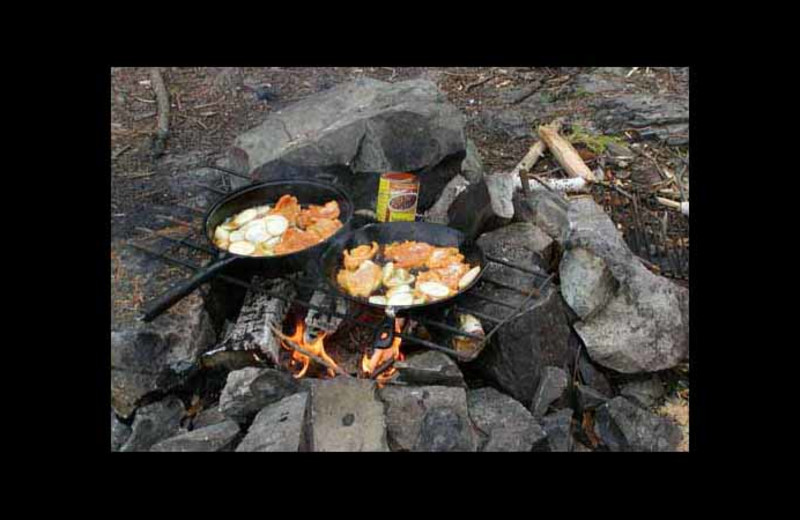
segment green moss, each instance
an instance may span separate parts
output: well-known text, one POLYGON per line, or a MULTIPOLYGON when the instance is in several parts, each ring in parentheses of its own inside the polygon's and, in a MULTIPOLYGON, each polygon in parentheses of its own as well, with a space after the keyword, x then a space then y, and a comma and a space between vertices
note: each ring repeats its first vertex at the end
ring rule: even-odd
POLYGON ((606 149, 609 143, 614 143, 620 145, 624 145, 625 141, 618 137, 609 135, 595 134, 590 133, 580 125, 572 125, 572 134, 567 137, 572 144, 579 143, 585 144, 591 151, 597 154, 603 153, 606 149))

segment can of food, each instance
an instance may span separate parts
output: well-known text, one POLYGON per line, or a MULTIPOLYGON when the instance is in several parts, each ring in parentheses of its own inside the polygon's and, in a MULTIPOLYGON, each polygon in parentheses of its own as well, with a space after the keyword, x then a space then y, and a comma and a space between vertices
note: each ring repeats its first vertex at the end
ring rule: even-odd
POLYGON ((377 220, 381 222, 406 221, 415 221, 418 200, 419 182, 416 175, 409 173, 396 173, 392 172, 381 175, 379 186, 376 213, 377 220))

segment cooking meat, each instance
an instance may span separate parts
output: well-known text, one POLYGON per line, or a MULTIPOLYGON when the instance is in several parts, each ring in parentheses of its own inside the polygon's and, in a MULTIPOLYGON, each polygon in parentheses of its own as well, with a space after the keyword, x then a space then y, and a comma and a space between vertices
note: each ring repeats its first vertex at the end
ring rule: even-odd
POLYGON ((320 240, 324 240, 331 236, 342 227, 342 223, 338 220, 333 220, 325 218, 315 218, 313 224, 309 226, 306 230, 319 236, 320 240))
POLYGON ((300 227, 305 229, 314 224, 315 220, 322 219, 334 220, 339 218, 340 213, 340 209, 337 201, 333 200, 322 206, 316 205, 311 205, 306 209, 301 211, 297 219, 297 225, 300 227))
POLYGON ((284 234, 281 242, 274 247, 274 251, 276 255, 282 255, 305 249, 314 245, 321 241, 320 237, 315 233, 309 231, 305 231, 295 228, 289 228, 284 234))
POLYGON ((394 243, 385 247, 384 254, 387 258, 395 263, 397 267, 409 269, 424 266, 426 262, 436 247, 426 243, 411 241, 406 241, 402 243, 394 243))
POLYGON ((439 281, 454 291, 458 291, 459 281, 464 274, 470 270, 470 268, 467 264, 459 263, 452 263, 446 266, 436 269, 432 269, 430 272, 438 276, 439 281))
POLYGON ((453 264, 458 264, 462 263, 464 259, 464 255, 460 254, 458 248, 452 247, 436 247, 427 259, 426 264, 427 267, 433 269, 446 267, 453 264))
POLYGON ((372 241, 371 245, 362 245, 352 249, 350 251, 346 250, 344 252, 344 264, 346 269, 351 270, 355 270, 366 260, 371 260, 377 252, 379 248, 378 244, 372 241))
POLYGON ((370 260, 364 260, 355 271, 344 269, 340 270, 337 275, 337 281, 351 296, 368 298, 372 292, 380 286, 382 271, 380 267, 370 260))
POLYGON ((301 212, 300 206, 296 197, 287 194, 281 197, 276 204, 274 208, 269 211, 268 214, 279 214, 284 216, 292 226, 296 225, 297 219, 301 212))

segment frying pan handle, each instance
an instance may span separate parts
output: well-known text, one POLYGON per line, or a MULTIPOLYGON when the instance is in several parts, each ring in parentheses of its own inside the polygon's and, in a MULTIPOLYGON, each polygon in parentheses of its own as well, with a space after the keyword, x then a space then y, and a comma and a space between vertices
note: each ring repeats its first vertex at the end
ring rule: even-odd
POLYGON ((213 263, 200 270, 193 276, 183 283, 173 288, 151 303, 139 319, 145 322, 150 322, 170 308, 179 301, 205 282, 217 275, 223 269, 238 258, 235 256, 228 256, 213 263))

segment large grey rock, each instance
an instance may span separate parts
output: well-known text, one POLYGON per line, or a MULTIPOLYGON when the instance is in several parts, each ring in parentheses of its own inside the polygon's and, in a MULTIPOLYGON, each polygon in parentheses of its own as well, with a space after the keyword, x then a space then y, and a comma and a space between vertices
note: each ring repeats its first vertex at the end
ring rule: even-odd
POLYGON ((199 293, 193 293, 164 314, 149 323, 136 322, 123 325, 111 332, 111 404, 118 415, 127 419, 146 395, 156 392, 167 392, 184 382, 199 366, 197 362, 201 354, 213 346, 216 338, 208 315, 204 308, 202 298, 199 293))
POLYGON ((236 449, 237 452, 287 452, 308 451, 308 443, 306 417, 308 409, 309 397, 309 392, 302 392, 285 398, 278 402, 268 405, 257 414, 246 435, 236 449))
POLYGON ((263 123, 239 136, 234 143, 235 162, 256 177, 262 179, 278 178, 282 175, 296 175, 299 171, 292 171, 291 166, 328 169, 341 177, 341 181, 353 188, 352 195, 357 207, 373 208, 376 195, 378 172, 398 171, 419 173, 421 184, 419 208, 423 212, 435 201, 442 188, 461 168, 466 146, 463 115, 446 98, 433 82, 422 79, 388 83, 368 78, 362 78, 310 96, 286 108, 270 114, 263 123))
POLYGON ((664 394, 664 388, 657 374, 644 379, 631 381, 623 385, 620 390, 620 395, 624 396, 633 402, 638 404, 644 408, 648 408, 654 405, 664 394))
POLYGON ((448 356, 440 352, 430 350, 407 357, 406 361, 397 361, 394 366, 400 371, 395 383, 401 383, 424 386, 434 385, 466 387, 463 375, 457 364, 448 356))
POLYGON ((181 420, 185 414, 185 408, 180 399, 174 396, 170 396, 162 400, 142 407, 137 410, 132 426, 132 433, 119 451, 125 452, 140 451, 148 451, 155 443, 173 436, 179 432, 181 420))
POLYGON ((110 438, 111 451, 119 451, 120 448, 130 436, 132 430, 130 426, 120 421, 112 409, 111 412, 111 433, 110 438))
POLYGON ((469 414, 482 439, 479 451, 530 451, 536 445, 544 441, 546 437, 546 433, 522 404, 490 387, 468 391, 467 398, 469 414))
POLYGON ((571 431, 571 425, 573 410, 568 408, 552 413, 546 416, 542 419, 542 425, 547 435, 547 443, 551 452, 567 452, 571 451, 573 442, 571 431))
MULTIPOLYGON (((542 369, 546 366, 567 366, 575 360, 575 349, 568 340, 570 333, 565 314, 565 308, 557 287, 549 284, 539 297, 526 304, 526 311, 508 322, 499 329, 474 363, 485 378, 495 382, 497 386, 527 407, 531 404, 534 393, 539 384, 542 369)), ((526 296, 507 289, 498 288, 481 293, 517 307, 526 296)), ((469 300, 469 307, 494 316, 507 316, 513 309, 502 308, 499 312, 496 305, 478 300, 469 300)), ((525 287, 520 282, 517 287, 525 287)))
POLYGON ((467 189, 471 183, 460 174, 453 177, 443 189, 439 198, 436 202, 425 214, 424 221, 446 225, 450 222, 448 214, 450 208, 459 195, 467 189))
POLYGON ((204 410, 203 410, 194 417, 192 421, 192 429, 199 429, 226 421, 228 419, 219 409, 219 404, 217 403, 204 410))
POLYGON ((311 450, 319 452, 366 451, 389 451, 386 441, 386 423, 383 404, 376 397, 376 384, 372 380, 337 377, 329 380, 317 381, 310 385, 311 391, 310 423, 311 429, 311 450))
POLYGON ((501 213, 503 204, 495 199, 503 196, 507 189, 503 189, 502 175, 487 175, 475 184, 471 184, 459 193, 449 207, 448 216, 449 227, 460 230, 470 239, 474 239, 481 234, 498 228, 510 222, 510 217, 501 213))
POLYGON ((530 222, 538 227, 559 244, 563 244, 569 234, 568 203, 560 194, 544 190, 532 190, 526 195, 520 191, 514 193, 515 220, 519 221, 530 222))
POLYGON ((643 138, 653 137, 664 141, 670 145, 684 145, 689 143, 689 97, 679 96, 659 96, 637 93, 623 93, 615 96, 601 97, 592 101, 594 122, 607 133, 618 133, 631 128, 637 129, 643 138))
POLYGON ((561 260, 559 268, 562 295, 565 301, 576 313, 582 319, 588 319, 608 302, 618 287, 618 284, 607 267, 603 259, 582 248, 576 248, 566 251, 561 260))
POLYGON ((260 369, 253 367, 249 367, 239 370, 228 373, 226 384, 221 393, 219 403, 220 412, 229 418, 241 424, 247 422, 259 411, 267 405, 301 390, 301 385, 288 373, 270 368, 260 369))
POLYGON ((652 372, 672 368, 689 356, 689 290, 649 271, 632 253, 611 220, 591 198, 581 198, 571 201, 569 213, 571 232, 565 248, 569 250, 581 248, 602 260, 618 284, 617 290, 603 307, 596 310, 590 318, 574 325, 592 360, 604 366, 623 373, 652 372))
POLYGON ((548 366, 543 368, 541 380, 533 397, 530 409, 534 417, 539 418, 544 416, 552 404, 556 402, 563 401, 569 382, 569 376, 565 371, 557 367, 548 366))
POLYGON ((494 256, 527 268, 537 266, 546 271, 550 268, 553 262, 554 250, 554 241, 538 227, 528 222, 517 222, 485 234, 481 235, 477 242, 487 255, 494 256))
POLYGON ((600 439, 603 445, 611 451, 675 451, 682 438, 680 427, 667 418, 655 415, 635 405, 624 397, 618 396, 598 408, 595 414, 594 432, 600 439))
POLYGON ((388 441, 392 451, 475 451, 476 447, 475 433, 468 414, 466 391, 462 388, 435 386, 414 387, 388 386, 379 391, 380 397, 386 405, 386 421, 388 441))
POLYGON ((209 452, 230 451, 240 432, 239 425, 230 419, 225 421, 198 429, 166 439, 155 444, 150 448, 150 452, 209 452))

